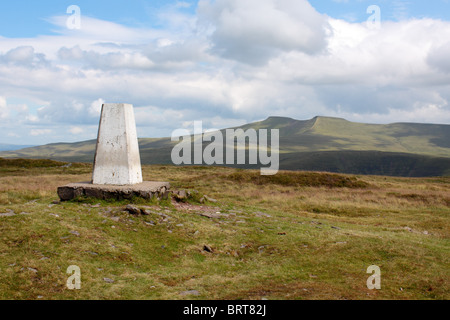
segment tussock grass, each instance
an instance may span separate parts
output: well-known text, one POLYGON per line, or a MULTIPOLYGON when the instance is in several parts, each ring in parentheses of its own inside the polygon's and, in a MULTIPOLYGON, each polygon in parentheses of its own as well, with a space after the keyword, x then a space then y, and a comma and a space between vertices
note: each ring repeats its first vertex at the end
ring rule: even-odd
POLYGON ((275 175, 262 175, 257 172, 254 172, 241 170, 227 176, 228 179, 235 182, 242 183, 249 182, 258 185, 267 185, 296 186, 317 187, 340 188, 364 188, 368 187, 368 183, 359 180, 355 177, 350 177, 342 175, 325 173, 309 172, 281 172, 275 175))
POLYGON ((415 179, 361 176, 280 172, 279 178, 258 178, 259 172, 216 167, 143 166, 144 180, 170 181, 173 189, 190 189, 217 199, 217 203, 200 204, 196 198, 183 203, 134 200, 117 202, 83 199, 55 204, 57 187, 70 182, 90 180, 90 166, 74 165, 70 172, 58 165, 54 167, 28 168, 18 172, 9 171, 11 167, 0 167, 0 299, 324 299, 449 299, 449 241, 450 233, 449 212, 450 178, 415 179), (66 288, 66 268, 71 265, 79 265, 82 273, 82 289, 71 291, 66 288), (374 291, 366 289, 367 267, 374 264, 380 266, 382 273, 382 289, 374 291), (148 210, 148 215, 133 216, 123 210, 128 202, 148 210), (196 289, 200 296, 184 296, 179 293, 196 289))

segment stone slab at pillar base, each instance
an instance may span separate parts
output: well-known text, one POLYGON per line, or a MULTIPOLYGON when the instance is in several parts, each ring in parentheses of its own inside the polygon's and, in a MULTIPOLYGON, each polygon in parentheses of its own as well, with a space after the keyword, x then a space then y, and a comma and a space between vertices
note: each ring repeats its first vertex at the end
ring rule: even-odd
POLYGON ((170 184, 167 182, 162 182, 144 181, 144 182, 132 185, 105 185, 93 184, 89 182, 72 183, 58 188, 57 193, 62 202, 72 200, 78 197, 90 197, 105 200, 116 200, 131 199, 134 197, 138 197, 150 200, 155 197, 161 199, 167 199, 170 192, 170 184))

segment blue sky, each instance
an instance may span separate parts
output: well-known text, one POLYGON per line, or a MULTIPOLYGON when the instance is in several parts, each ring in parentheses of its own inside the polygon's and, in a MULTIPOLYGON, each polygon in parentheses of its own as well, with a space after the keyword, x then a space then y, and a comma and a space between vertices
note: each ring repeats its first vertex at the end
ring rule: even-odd
POLYGON ((381 0, 229 0, 149 1, 141 0, 49 1, 18 0, 0 2, 0 143, 27 144, 42 144, 63 141, 71 142, 95 138, 101 104, 105 102, 131 102, 135 107, 139 137, 169 136, 173 130, 191 125, 193 121, 204 121, 204 128, 222 128, 259 120, 275 115, 306 119, 319 115, 340 117, 354 121, 378 123, 405 122, 450 123, 450 0, 419 1, 381 0), (66 22, 71 16, 65 12, 70 5, 78 5, 81 11, 81 29, 68 30, 66 22), (372 5, 380 6, 380 27, 367 25, 367 8, 372 5))
MULTIPOLYGON (((123 0, 87 0, 83 1, 65 0, 20 0, 16 1, 2 1, 0 4, 0 34, 5 37, 33 37, 39 35, 44 35, 53 34, 54 27, 46 20, 50 17, 63 14, 70 5, 78 5, 82 10, 82 14, 91 17, 115 22, 132 27, 141 26, 150 26, 157 27, 161 24, 155 16, 158 9, 174 5, 176 1, 150 0, 152 1, 138 0, 125 1, 123 0)), ((185 11, 194 13, 197 1, 182 1, 191 4, 191 8, 186 8, 185 11)))
MULTIPOLYGON (((66 0, 42 0, 38 1, 32 0, 19 0, 17 1, 1 1, 0 6, 0 34, 5 37, 31 37, 39 35, 52 34, 52 26, 45 19, 60 14, 69 6, 74 4, 82 8, 82 13, 95 18, 113 21, 129 26, 159 26, 159 21, 153 16, 157 9, 173 5, 177 1, 151 0, 153 1, 137 0, 126 1, 120 0, 86 0, 82 1, 66 0)), ((386 20, 395 20, 413 18, 422 18, 426 17, 435 19, 450 20, 450 0, 434 0, 430 1, 416 0, 311 0, 310 2, 318 11, 334 18, 343 19, 352 22, 367 20, 366 8, 370 5, 379 5, 382 11, 382 18, 386 20)), ((191 5, 185 11, 194 13, 197 6, 197 1, 181 1, 191 5)))

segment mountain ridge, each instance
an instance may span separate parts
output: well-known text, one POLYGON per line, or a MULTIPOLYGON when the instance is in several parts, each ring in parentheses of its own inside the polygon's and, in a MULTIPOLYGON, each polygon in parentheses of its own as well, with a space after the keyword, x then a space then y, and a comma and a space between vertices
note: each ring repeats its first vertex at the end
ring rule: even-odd
MULTIPOLYGON (((348 173, 383 174, 407 176, 436 175, 446 175, 450 173, 450 125, 400 122, 388 124, 372 124, 353 122, 341 118, 318 116, 305 120, 299 120, 287 117, 272 116, 262 120, 229 129, 280 129, 280 169, 293 170, 316 170, 348 173), (355 171, 346 163, 352 163, 354 168, 360 168, 355 171), (433 170, 430 166, 437 167, 433 170)), ((0 157, 13 158, 45 158, 56 160, 75 162, 93 162, 96 139, 71 143, 55 143, 24 149, 0 153, 0 157)), ((171 164, 171 151, 176 142, 172 142, 169 136, 165 138, 139 138, 141 158, 142 164, 171 164)), ((225 134, 226 129, 219 130, 225 134)))

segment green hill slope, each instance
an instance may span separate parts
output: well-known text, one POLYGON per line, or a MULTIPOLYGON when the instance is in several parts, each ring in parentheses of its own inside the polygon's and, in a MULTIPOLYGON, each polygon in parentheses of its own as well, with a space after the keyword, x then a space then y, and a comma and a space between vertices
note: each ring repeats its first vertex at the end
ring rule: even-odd
MULTIPOLYGON (((399 176, 437 176, 450 174, 450 125, 398 123, 384 125, 357 123, 338 118, 316 117, 309 120, 298 120, 282 117, 270 117, 263 121, 248 124, 232 129, 280 129, 280 168, 288 170, 314 170, 363 174, 379 174, 399 176)), ((92 162, 95 150, 95 140, 74 143, 59 143, 7 152, 0 152, 0 157, 31 158, 41 158, 77 162, 92 162)), ((139 140, 142 164, 171 164, 170 154, 175 143, 168 138, 143 138, 139 140)), ((225 134, 225 129, 221 131, 225 134)))

